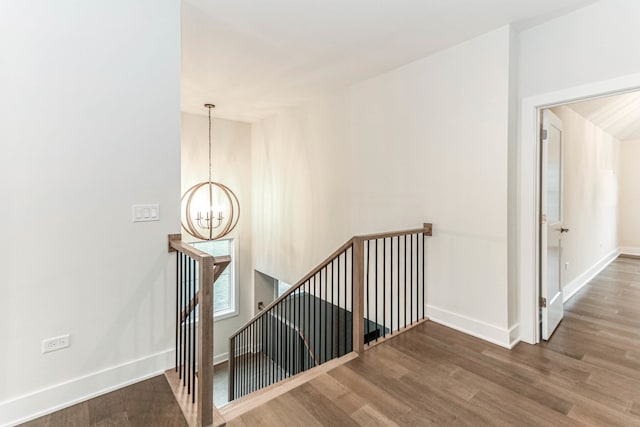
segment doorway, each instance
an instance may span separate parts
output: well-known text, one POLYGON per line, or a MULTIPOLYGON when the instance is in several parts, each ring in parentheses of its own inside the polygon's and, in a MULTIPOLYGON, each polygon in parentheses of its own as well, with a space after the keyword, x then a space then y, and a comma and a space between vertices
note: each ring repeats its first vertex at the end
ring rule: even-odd
MULTIPOLYGON (((520 331, 521 340, 533 344, 540 342, 542 334, 540 328, 540 300, 541 296, 540 283, 541 273, 540 269, 541 261, 540 193, 541 189, 540 174, 541 149, 540 142, 542 131, 542 110, 580 101, 599 99, 609 96, 636 91, 640 86, 640 75, 638 75, 556 92, 524 99, 522 105, 519 154, 518 233, 518 269, 519 295, 520 331)), ((560 262, 560 266, 564 268, 564 263, 560 262)))

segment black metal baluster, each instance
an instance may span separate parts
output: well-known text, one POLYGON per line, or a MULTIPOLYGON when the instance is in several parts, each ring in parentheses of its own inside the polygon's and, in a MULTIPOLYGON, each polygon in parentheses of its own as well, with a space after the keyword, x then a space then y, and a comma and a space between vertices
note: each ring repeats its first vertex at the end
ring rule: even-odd
POLYGON ((192 268, 191 263, 191 259, 189 256, 187 259, 188 270, 184 285, 185 305, 183 312, 184 313, 183 320, 183 331, 185 335, 184 347, 183 374, 184 386, 186 387, 187 382, 188 370, 188 347, 189 343, 188 322, 189 309, 190 303, 188 291, 189 287, 189 282, 191 279, 191 272, 192 268))
POLYGON ((409 282, 409 301, 410 315, 409 319, 411 324, 413 324, 413 255, 414 257, 413 250, 413 235, 409 235, 410 255, 410 259, 409 282))
MULTIPOLYGON (((304 329, 302 325, 302 302, 303 286, 305 285, 301 285, 298 289, 297 307, 297 322, 298 328, 304 338, 304 329)), ((301 372, 303 370, 302 365, 302 359, 300 359, 298 368, 297 373, 301 372)), ((301 345, 300 351, 302 351, 304 346, 301 345)))
POLYGON ((269 312, 269 334, 271 338, 269 342, 271 357, 270 370, 270 374, 271 380, 269 384, 273 384, 275 381, 275 368, 274 366, 276 358, 275 351, 276 353, 275 339, 276 341, 276 333, 274 319, 273 321, 274 315, 273 316, 274 311, 272 307, 269 312))
POLYGON ((175 371, 178 372, 178 353, 179 349, 178 345, 179 337, 179 329, 180 307, 179 293, 180 279, 180 252, 176 252, 176 311, 175 348, 175 371))
POLYGON ((289 317, 289 311, 290 307, 288 303, 288 296, 282 301, 283 305, 284 314, 285 336, 285 340, 284 344, 285 348, 285 377, 288 377, 290 374, 290 344, 289 340, 290 336, 290 330, 288 321, 289 317))
POLYGON ((228 377, 229 384, 228 397, 229 401, 234 400, 235 390, 235 373, 233 368, 234 364, 235 354, 234 348, 235 338, 236 337, 232 336, 229 341, 229 351, 228 370, 229 379, 228 377))
POLYGON ((338 278, 337 295, 337 343, 338 348, 337 355, 339 358, 342 354, 340 348, 341 348, 342 332, 340 328, 341 312, 342 310, 340 304, 340 284, 341 280, 340 269, 340 262, 343 254, 344 254, 346 258, 346 251, 339 255, 338 260, 337 269, 338 267, 337 274, 338 278))
POLYGON ((247 385, 248 391, 247 389, 247 394, 253 393, 254 369, 253 365, 254 361, 252 349, 253 323, 247 327, 247 351, 248 355, 247 360, 247 374, 248 380, 247 385))
POLYGON ((318 288, 319 284, 318 282, 317 275, 314 275, 314 292, 313 309, 314 307, 313 318, 314 342, 315 342, 314 351, 317 358, 321 357, 320 346, 320 342, 319 325, 320 327, 318 308, 319 301, 318 296, 318 288))
POLYGON ((324 311, 325 317, 324 321, 323 326, 325 330, 324 337, 324 360, 325 362, 329 360, 328 355, 329 326, 328 328, 329 315, 328 286, 329 281, 328 268, 328 264, 324 269, 325 273, 324 290, 324 311))
POLYGON ((254 357, 256 360, 256 376, 255 378, 256 390, 260 390, 263 386, 262 383, 264 364, 264 355, 262 345, 262 336, 263 332, 262 327, 263 318, 261 316, 256 323, 256 335, 254 338, 255 347, 254 350, 254 357))
POLYGON ((397 286, 396 284, 397 292, 397 321, 396 330, 400 330, 400 289, 401 285, 400 278, 401 257, 400 256, 401 252, 400 235, 397 238, 397 286))
MULTIPOLYGON (((351 303, 350 310, 352 314, 352 322, 354 321, 353 317, 355 313, 354 312, 354 304, 353 300, 354 294, 354 285, 355 279, 354 274, 354 264, 355 260, 354 249, 355 242, 351 247, 351 292, 350 290, 351 296, 351 303)), ((352 341, 351 339, 352 346, 350 350, 353 350, 354 346, 353 342, 355 338, 353 334, 353 331, 351 331, 351 335, 352 341)))
POLYGON ((419 234, 415 234, 415 252, 416 250, 415 259, 415 321, 417 322, 420 318, 420 312, 419 308, 420 300, 420 249, 419 245, 420 241, 419 238, 419 234))
POLYGON ((279 321, 279 325, 280 335, 279 339, 280 355, 279 361, 280 373, 280 380, 284 379, 285 370, 284 365, 285 352, 284 347, 284 333, 283 312, 283 308, 282 303, 278 303, 279 321))
POLYGON ((287 298, 287 344, 289 348, 287 352, 289 355, 289 376, 293 375, 295 369, 292 362, 295 361, 293 343, 292 339, 294 335, 295 331, 294 325, 295 317, 295 308, 293 298, 293 291, 287 298))
MULTIPOLYGON (((331 357, 332 359, 336 357, 336 345, 335 347, 336 337, 335 321, 334 317, 335 307, 335 302, 333 298, 333 289, 335 285, 333 278, 333 272, 335 268, 335 261, 332 261, 331 264, 331 357)), ((338 256, 338 284, 340 284, 340 256, 338 256)))
POLYGON ((343 281, 343 289, 342 294, 344 298, 344 309, 339 310, 339 313, 343 320, 343 331, 341 331, 342 337, 344 341, 343 349, 340 354, 341 356, 347 353, 347 345, 346 341, 347 337, 347 319, 346 315, 348 298, 347 297, 347 278, 348 260, 348 256, 349 248, 347 248, 344 253, 344 258, 343 281))
POLYGON ((185 346, 186 342, 186 316, 182 316, 182 313, 186 313, 186 309, 187 305, 186 301, 186 282, 188 279, 189 271, 190 267, 189 260, 185 258, 186 270, 183 275, 183 279, 181 285, 181 289, 182 299, 183 305, 181 315, 181 336, 182 340, 181 345, 181 363, 180 376, 183 380, 183 387, 186 386, 186 373, 185 362, 186 350, 185 346))
POLYGON ((287 338, 289 334, 288 332, 287 317, 287 311, 286 298, 280 303, 281 309, 281 315, 283 330, 282 340, 283 350, 283 378, 288 378, 288 363, 289 359, 288 348, 288 340, 287 338))
MULTIPOLYGON (((196 327, 195 317, 196 309, 195 303, 196 287, 196 280, 194 280, 192 284, 192 299, 194 302, 191 312, 192 313, 191 322, 192 345, 191 372, 192 394, 192 403, 195 403, 195 387, 196 365, 196 342, 197 340, 195 327, 196 327)), ((199 279, 200 282, 202 281, 202 276, 199 279)), ((201 288, 202 284, 203 283, 199 283, 201 288)))
POLYGON ((252 352, 253 366, 254 368, 252 377, 253 379, 253 391, 256 391, 258 388, 258 379, 259 363, 257 349, 257 335, 258 327, 257 322, 254 322, 252 326, 252 352))
POLYGON ((250 392, 250 385, 251 375, 250 371, 249 348, 249 328, 247 328, 243 331, 244 341, 244 365, 243 363, 245 373, 244 374, 245 384, 245 388, 244 395, 249 394, 250 392))
POLYGON ((424 320, 425 316, 425 285, 426 263, 426 255, 425 248, 426 250, 425 241, 425 236, 426 235, 422 234, 422 317, 424 320))
POLYGON ((370 299, 370 242, 368 239, 366 242, 366 264, 364 269, 366 273, 365 276, 365 284, 364 289, 365 287, 366 301, 366 311, 367 315, 365 321, 365 345, 368 335, 369 337, 369 325, 370 317, 369 313, 370 299))
POLYGON ((258 317, 255 322, 254 348, 254 357, 256 360, 256 372, 254 373, 255 379, 255 389, 258 390, 261 388, 262 368, 263 366, 261 354, 262 353, 261 340, 261 330, 262 318, 258 317))
POLYGON ((293 293, 294 296, 292 300, 293 302, 293 320, 295 334, 294 345, 294 353, 296 357, 294 359, 294 369, 293 373, 294 375, 300 372, 300 356, 299 358, 300 350, 300 342, 301 329, 299 316, 300 292, 301 287, 298 287, 293 293))
POLYGON ((245 396, 247 388, 246 387, 247 376, 246 369, 246 329, 243 329, 241 336, 241 350, 242 354, 241 359, 241 396, 245 396))
POLYGON ((186 334, 187 332, 186 357, 185 362, 186 366, 187 386, 187 393, 190 394, 190 382, 191 376, 190 369, 191 363, 190 365, 191 356, 190 352, 191 344, 191 332, 189 323, 191 319, 191 305, 192 297, 190 293, 190 286, 192 278, 193 272, 193 261, 191 258, 189 261, 190 266, 189 273, 189 277, 186 284, 187 288, 187 306, 185 320, 186 334))
POLYGON ((375 256, 374 261, 375 259, 374 266, 375 270, 374 271, 374 280, 375 310, 375 337, 376 343, 378 340, 379 331, 378 310, 378 254, 378 243, 379 239, 375 239, 375 256))
POLYGON ((386 335, 386 288, 387 284, 386 277, 386 238, 383 238, 383 252, 382 256, 383 266, 383 276, 382 274, 383 280, 383 302, 382 300, 383 308, 383 339, 386 335))
POLYGON ((404 326, 406 329, 407 323, 407 255, 408 257, 407 248, 407 241, 406 236, 407 235, 403 236, 405 249, 404 256, 405 271, 404 278, 404 310, 405 316, 403 328, 404 326))
POLYGON ((261 388, 266 387, 266 381, 268 373, 268 365, 264 365, 268 362, 267 336, 268 332, 265 325, 268 320, 268 318, 263 314, 260 319, 261 319, 261 331, 262 351, 263 355, 262 359, 264 360, 261 379, 261 388))
POLYGON ((190 354, 191 332, 189 325, 190 318, 191 312, 191 305, 192 297, 190 294, 190 286, 193 274, 193 261, 191 258, 189 261, 190 268, 189 269, 189 277, 187 283, 187 306, 185 319, 186 331, 187 335, 186 362, 185 360, 186 366, 187 386, 187 394, 191 393, 190 392, 190 383, 191 377, 190 368, 191 364, 190 362, 191 358, 190 354))
POLYGON ((274 305, 274 318, 275 338, 274 343, 276 348, 275 355, 275 367, 274 365, 275 373, 275 383, 281 379, 281 370, 277 368, 281 367, 281 349, 280 345, 281 331, 281 324, 279 316, 279 305, 274 305))
POLYGON ((307 334, 307 340, 309 343, 310 348, 312 343, 311 339, 311 278, 305 284, 306 290, 305 303, 306 307, 305 314, 305 330, 307 334))
POLYGON ((393 334, 394 331, 393 326, 393 295, 394 291, 393 282, 393 276, 394 278, 393 269, 394 264, 393 261, 393 236, 390 239, 390 334, 393 334))
POLYGON ((283 364, 282 362, 283 370, 283 378, 287 378, 288 372, 288 365, 287 367, 288 359, 288 351, 287 347, 288 343, 287 339, 288 333, 288 329, 286 321, 286 312, 287 308, 286 303, 286 298, 280 304, 281 309, 282 329, 283 334, 282 335, 283 359, 283 364))

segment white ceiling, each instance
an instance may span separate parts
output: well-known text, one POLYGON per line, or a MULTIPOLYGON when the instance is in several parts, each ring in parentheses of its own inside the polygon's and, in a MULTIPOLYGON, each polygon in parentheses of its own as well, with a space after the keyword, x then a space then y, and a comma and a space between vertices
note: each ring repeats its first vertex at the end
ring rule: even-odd
POLYGON ((182 0, 182 111, 205 115, 204 102, 216 103, 215 116, 247 121, 253 121, 275 113, 284 107, 295 105, 326 92, 341 88, 405 64, 507 24, 514 23, 521 29, 595 2, 592 0, 217 0, 182 0))
POLYGON ((599 127, 620 140, 635 139, 640 139, 640 92, 631 92, 625 94, 610 96, 602 98, 569 104, 568 106, 579 114, 599 127))

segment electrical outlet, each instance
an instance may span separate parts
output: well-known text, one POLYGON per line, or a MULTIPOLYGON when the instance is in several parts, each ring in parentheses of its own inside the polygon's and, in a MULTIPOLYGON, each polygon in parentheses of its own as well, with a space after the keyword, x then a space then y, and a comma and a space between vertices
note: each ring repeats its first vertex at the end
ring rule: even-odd
POLYGON ((569 262, 565 262, 564 268, 566 272, 567 271, 569 267, 569 262))
POLYGON ((42 354, 66 348, 70 346, 70 334, 60 336, 47 339, 42 341, 42 354))

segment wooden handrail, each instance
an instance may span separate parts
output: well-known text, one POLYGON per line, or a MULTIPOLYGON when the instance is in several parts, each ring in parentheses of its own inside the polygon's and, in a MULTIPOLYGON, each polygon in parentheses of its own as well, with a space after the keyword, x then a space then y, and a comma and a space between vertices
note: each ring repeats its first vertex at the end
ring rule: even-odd
POLYGON ((421 228, 401 231, 393 232, 379 233, 375 234, 363 235, 356 236, 356 238, 367 240, 383 239, 385 238, 396 237, 414 234, 422 233, 427 236, 432 236, 432 223, 424 223, 424 226, 421 228))
POLYGON ((191 245, 180 240, 171 239, 171 235, 170 234, 169 247, 169 252, 179 251, 185 254, 199 262, 206 258, 212 258, 213 256, 191 245))

